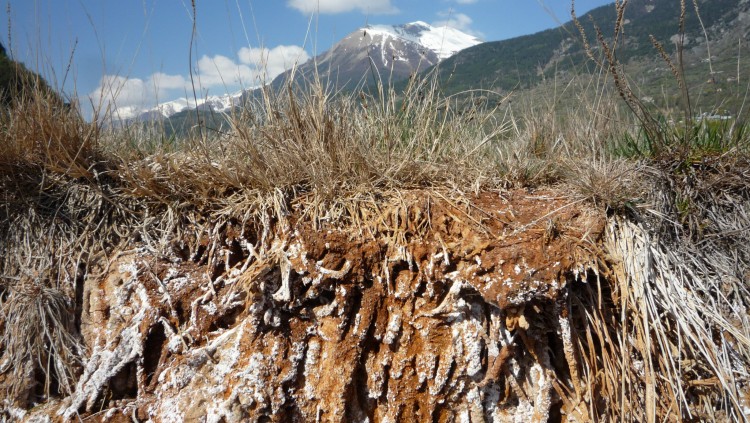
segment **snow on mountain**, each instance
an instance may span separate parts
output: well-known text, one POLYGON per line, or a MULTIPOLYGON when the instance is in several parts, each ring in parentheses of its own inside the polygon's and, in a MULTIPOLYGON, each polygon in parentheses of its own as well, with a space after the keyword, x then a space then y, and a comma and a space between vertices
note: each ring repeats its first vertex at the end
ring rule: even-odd
MULTIPOLYGON (((482 43, 479 39, 453 28, 445 27, 436 28, 424 22, 418 21, 402 25, 369 25, 351 33, 335 44, 326 52, 300 66, 297 70, 297 81, 313 80, 316 76, 341 88, 372 83, 376 78, 385 83, 398 81, 424 70, 461 50, 482 43)), ((274 79, 274 86, 280 86, 290 76, 288 72, 274 79)))
MULTIPOLYGON (((328 51, 298 67, 297 72, 297 80, 312 80, 314 75, 319 75, 322 80, 335 81, 341 87, 350 84, 356 84, 372 77, 373 69, 382 80, 396 81, 432 66, 466 48, 482 43, 480 39, 450 27, 434 27, 421 21, 400 25, 368 25, 353 32, 332 46, 328 51)), ((117 114, 122 120, 139 119, 144 120, 168 118, 179 112, 197 107, 201 109, 210 109, 217 112, 225 112, 240 102, 243 92, 199 99, 197 103, 191 98, 181 98, 160 104, 152 108, 141 109, 132 107, 118 109, 117 114)), ((275 79, 273 83, 277 86, 289 76, 289 70, 275 79)))
POLYGON ((217 113, 227 112, 233 107, 239 104, 243 91, 219 96, 210 96, 202 98, 198 98, 197 102, 192 98, 182 98, 158 104, 157 106, 149 108, 145 108, 134 106, 118 107, 115 113, 116 119, 125 120, 151 120, 157 118, 168 118, 185 110, 197 108, 204 110, 209 109, 217 113))
POLYGON ((480 39, 465 33, 457 29, 445 26, 441 27, 434 27, 422 21, 418 21, 402 25, 370 25, 360 30, 367 33, 374 37, 378 35, 382 36, 383 42, 387 42, 388 38, 396 38, 401 39, 418 44, 436 53, 439 59, 442 60, 451 56, 461 50, 482 43, 480 39))

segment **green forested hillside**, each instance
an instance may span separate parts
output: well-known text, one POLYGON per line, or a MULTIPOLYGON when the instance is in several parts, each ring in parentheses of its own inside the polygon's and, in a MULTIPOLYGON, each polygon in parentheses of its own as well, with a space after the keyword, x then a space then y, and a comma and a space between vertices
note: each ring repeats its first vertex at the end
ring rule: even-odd
POLYGON ((27 69, 22 63, 13 60, 8 56, 4 46, 0 43, 0 105, 6 106, 11 102, 13 98, 20 96, 30 88, 35 87, 39 87, 51 93, 53 92, 45 80, 37 74, 27 69))
MULTIPOLYGON (((442 88, 449 93, 481 88, 505 92, 531 89, 547 81, 567 82, 573 76, 587 73, 595 69, 595 63, 586 55, 580 32, 571 21, 557 28, 503 41, 489 42, 464 50, 441 63, 438 69, 442 88)), ((748 16, 749 3, 732 0, 702 0, 697 2, 700 14, 698 15, 692 2, 688 2, 685 16, 684 61, 685 77, 694 93, 696 108, 701 110, 738 109, 741 103, 739 96, 744 89, 738 82, 747 62, 742 53, 742 42, 750 27, 748 16), (704 34, 699 15, 706 30, 704 34), (708 52, 709 48, 711 52, 710 64, 708 52)), ((630 0, 624 12, 624 34, 616 45, 615 56, 625 68, 633 83, 648 100, 661 101, 665 107, 675 101, 670 94, 672 90, 677 91, 674 76, 650 40, 651 35, 658 40, 677 66, 676 43, 680 27, 680 0, 630 0)), ((596 25, 610 46, 617 17, 614 5, 606 5, 578 17, 595 57, 601 54, 597 39, 596 25)))

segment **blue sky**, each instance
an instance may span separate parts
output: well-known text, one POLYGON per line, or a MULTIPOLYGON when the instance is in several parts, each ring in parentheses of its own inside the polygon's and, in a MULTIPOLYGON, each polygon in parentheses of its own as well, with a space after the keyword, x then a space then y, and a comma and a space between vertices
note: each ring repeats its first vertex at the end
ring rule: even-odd
MULTIPOLYGON (((563 0, 196 0, 197 32, 190 61, 190 46, 192 26, 192 0, 9 0, 9 15, 5 17, 10 26, 0 38, 15 57, 46 76, 55 85, 69 95, 79 97, 83 105, 104 103, 115 97, 118 106, 149 107, 156 103, 186 96, 191 85, 189 75, 191 66, 200 86, 199 96, 218 95, 256 85, 261 78, 261 61, 265 63, 266 78, 272 78, 298 60, 302 61, 329 48, 331 44, 366 24, 399 24, 421 20, 437 26, 450 25, 487 41, 501 40, 539 31, 569 20, 570 1, 563 0)), ((576 8, 579 14, 612 1, 610 0, 576 0, 576 8)))

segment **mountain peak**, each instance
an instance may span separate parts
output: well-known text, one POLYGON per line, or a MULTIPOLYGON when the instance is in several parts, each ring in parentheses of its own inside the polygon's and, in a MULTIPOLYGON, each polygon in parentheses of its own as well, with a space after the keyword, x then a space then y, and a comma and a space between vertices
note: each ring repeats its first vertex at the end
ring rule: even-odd
POLYGON ((420 20, 416 21, 406 24, 406 26, 420 26, 424 27, 431 28, 433 27, 429 24, 423 21, 418 21, 420 20))
MULTIPOLYGON (((361 82, 365 78, 371 78, 374 68, 376 74, 390 81, 396 81, 434 65, 463 49, 482 43, 480 39, 453 28, 445 26, 438 28, 420 20, 400 25, 367 25, 353 32, 332 46, 330 50, 299 66, 296 71, 301 80, 312 80, 314 75, 325 80, 337 81, 341 87, 361 82)), ((122 119, 143 118, 164 118, 196 107, 195 102, 188 99, 182 98, 147 109, 142 108, 118 109, 122 119)), ((197 108, 223 112, 230 109, 238 103, 241 93, 198 100, 197 108)), ((290 70, 276 77, 273 84, 279 84, 290 76, 290 70)))
POLYGON ((240 91, 235 93, 229 93, 222 95, 215 95, 197 99, 197 103, 193 100, 185 97, 166 102, 160 103, 153 107, 130 106, 117 108, 117 120, 148 120, 168 118, 178 113, 188 110, 197 108, 201 110, 209 110, 219 113, 224 113, 241 103, 242 97, 245 91, 240 91))
MULTIPOLYGON (((393 81, 406 78, 413 74, 436 64, 461 50, 482 43, 480 39, 450 27, 437 28, 423 21, 416 21, 398 25, 369 24, 351 33, 335 44, 328 51, 300 66, 297 71, 301 75, 317 75, 325 80, 335 81, 340 86, 359 83, 372 78, 381 78, 393 81)), ((287 77, 288 73, 277 77, 274 83, 278 84, 287 77)))
POLYGON ((440 61, 451 56, 461 50, 481 43, 483 41, 460 30, 448 26, 436 27, 422 21, 416 21, 410 23, 399 25, 368 25, 360 30, 363 34, 368 35, 373 38, 379 36, 386 38, 394 38, 419 45, 434 52, 440 61))

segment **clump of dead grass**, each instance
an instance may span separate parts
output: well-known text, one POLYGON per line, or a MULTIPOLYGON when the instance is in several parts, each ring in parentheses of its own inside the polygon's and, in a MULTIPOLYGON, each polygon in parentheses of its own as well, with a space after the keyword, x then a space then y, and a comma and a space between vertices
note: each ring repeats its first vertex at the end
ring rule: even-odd
POLYGON ((96 153, 98 138, 98 126, 87 122, 81 117, 75 105, 63 105, 57 96, 45 90, 38 89, 24 92, 23 96, 15 99, 11 106, 3 109, 0 116, 1 134, 3 147, 0 151, 0 175, 6 178, 20 166, 41 166, 44 170, 67 175, 74 178, 90 176, 90 168, 96 161, 96 153))
POLYGON ((6 276, 0 303, 0 319, 4 328, 0 341, 0 348, 3 352, 3 360, 0 366, 0 372, 9 375, 8 398, 21 404, 26 404, 56 395, 67 395, 72 393, 84 350, 81 340, 77 335, 74 319, 75 315, 73 301, 64 288, 55 287, 46 279, 51 275, 40 275, 35 271, 29 275, 25 274, 18 278, 6 276))
POLYGON ((493 149, 508 126, 491 109, 479 111, 458 108, 457 104, 439 94, 436 79, 432 77, 410 84, 402 95, 381 87, 378 93, 361 92, 357 95, 339 95, 321 83, 314 82, 305 88, 294 88, 294 82, 290 82, 286 90, 266 93, 261 104, 248 104, 247 112, 232 120, 233 133, 220 143, 222 150, 234 152, 223 163, 236 174, 241 175, 243 185, 265 190, 292 186, 333 197, 341 192, 377 189, 420 187, 435 185, 471 186, 484 175, 491 177, 498 164, 493 149))

